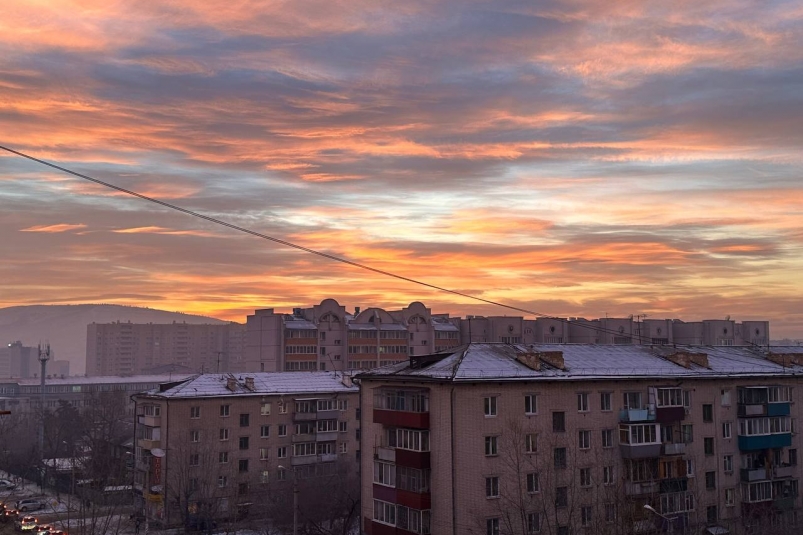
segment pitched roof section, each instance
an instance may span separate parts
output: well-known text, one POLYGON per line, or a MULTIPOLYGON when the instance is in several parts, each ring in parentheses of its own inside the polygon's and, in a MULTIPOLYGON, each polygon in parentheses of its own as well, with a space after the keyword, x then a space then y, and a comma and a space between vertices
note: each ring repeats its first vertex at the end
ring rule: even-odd
MULTIPOLYGON (((787 367, 768 359, 766 350, 757 348, 717 346, 667 346, 556 344, 514 345, 498 343, 471 343, 443 356, 413 357, 412 361, 391 365, 361 373, 356 377, 368 379, 374 378, 407 377, 433 380, 460 381, 494 380, 567 380, 618 379, 642 377, 780 376, 803 375, 803 365, 793 364, 791 357, 785 360, 787 367)), ((772 347, 773 354, 797 355, 803 363, 803 347, 772 347)))
POLYGON ((153 390, 143 394, 153 397, 182 398, 283 395, 355 393, 360 390, 339 372, 336 377, 333 372, 266 372, 264 373, 212 374, 198 375, 163 391, 153 390), (249 378, 253 378, 253 390, 250 386, 249 378))

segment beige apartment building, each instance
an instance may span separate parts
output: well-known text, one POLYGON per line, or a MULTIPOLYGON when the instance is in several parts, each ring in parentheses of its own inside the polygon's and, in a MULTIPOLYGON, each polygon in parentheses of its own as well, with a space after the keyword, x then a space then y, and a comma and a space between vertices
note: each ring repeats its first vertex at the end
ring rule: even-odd
POLYGON ((244 370, 255 372, 322 370, 363 370, 406 361, 409 357, 448 351, 462 344, 473 342, 499 342, 513 344, 554 343, 619 344, 675 344, 734 346, 763 346, 769 339, 769 324, 765 321, 706 320, 699 322, 632 318, 604 318, 593 320, 581 318, 540 318, 531 320, 513 316, 481 316, 451 317, 447 314, 435 314, 421 302, 414 302, 399 310, 386 311, 380 308, 354 309, 353 314, 333 299, 325 299, 320 304, 307 308, 294 308, 292 314, 279 313, 271 309, 257 310, 246 319, 244 370))
POLYGON ((152 374, 167 373, 171 371, 193 373, 239 371, 243 369, 243 342, 246 326, 237 323, 221 324, 191 324, 174 322, 169 324, 136 324, 128 322, 117 322, 106 324, 91 323, 87 327, 86 373, 90 376, 152 374))
POLYGON ((803 408, 796 400, 803 389, 803 349, 703 346, 474 343, 445 354, 412 357, 406 362, 359 374, 362 418, 362 533, 372 535, 436 534, 441 535, 575 534, 704 533, 715 535, 751 533, 799 533, 800 438, 797 427, 803 408))
POLYGON ((330 372, 291 373, 202 374, 183 381, 162 384, 159 388, 133 396, 137 406, 135 488, 144 498, 148 518, 162 525, 186 525, 194 518, 235 520, 279 514, 268 506, 272 504, 287 511, 290 505, 272 500, 291 496, 295 483, 307 481, 314 485, 355 478, 359 468, 359 390, 348 377, 330 372))

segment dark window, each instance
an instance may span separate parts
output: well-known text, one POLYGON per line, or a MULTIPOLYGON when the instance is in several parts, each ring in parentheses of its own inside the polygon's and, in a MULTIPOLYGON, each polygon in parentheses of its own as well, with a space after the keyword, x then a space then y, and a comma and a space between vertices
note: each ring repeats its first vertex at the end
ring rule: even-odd
POLYGON ((703 407, 703 421, 707 423, 713 422, 713 406, 710 404, 703 404, 702 409, 703 407))
POLYGON ((247 495, 249 490, 248 483, 244 482, 245 483, 239 483, 238 486, 238 495, 242 496, 247 495))
POLYGON ((238 468, 239 472, 243 473, 244 472, 248 472, 248 465, 249 461, 246 459, 242 459, 238 461, 238 468))
POLYGON ((565 432, 565 412, 552 412, 553 426, 553 432, 565 432))
POLYGON ((788 464, 792 466, 796 466, 797 464, 797 450, 794 448, 790 448, 788 451, 788 464))
POLYGON ((565 447, 554 448, 554 465, 556 469, 565 469, 567 464, 567 453, 565 447))
POLYGON ((713 437, 705 437, 704 440, 704 449, 705 455, 713 455, 714 453, 714 441, 713 437))
POLYGON ((705 474, 706 489, 711 490, 716 488, 716 471, 706 471, 705 474))
POLYGON ((239 449, 242 450, 248 450, 249 448, 249 437, 240 437, 239 440, 239 449))
POLYGON ((249 425, 249 417, 250 415, 246 413, 247 414, 240 414, 240 427, 248 427, 249 425))
POLYGON ((706 510, 707 518, 707 523, 712 524, 717 523, 718 519, 718 515, 717 506, 708 506, 706 510))
POLYGON ((569 535, 570 531, 568 526, 558 526, 557 533, 557 535, 569 535))
POLYGON ((557 487, 555 495, 555 503, 556 507, 568 507, 568 487, 557 487))

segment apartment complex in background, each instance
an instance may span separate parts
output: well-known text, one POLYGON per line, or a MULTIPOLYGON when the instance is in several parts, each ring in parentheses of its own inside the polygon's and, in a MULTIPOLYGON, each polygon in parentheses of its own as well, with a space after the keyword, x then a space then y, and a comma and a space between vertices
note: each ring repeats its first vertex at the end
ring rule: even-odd
POLYGON ((408 361, 360 374, 362 425, 362 533, 371 535, 408 534, 494 535, 534 533, 565 535, 577 533, 608 534, 670 532, 741 534, 768 528, 774 533, 798 533, 799 484, 802 471, 797 459, 801 440, 795 427, 803 415, 803 407, 793 400, 803 394, 803 349, 797 347, 764 349, 751 347, 709 346, 584 345, 475 343, 440 355, 411 356, 408 361))
MULTIPOLYGON (((23 345, 19 340, 2 346, 0 346, 0 377, 5 378, 24 378, 35 377, 39 374, 40 366, 38 359, 38 348, 23 345)), ((69 361, 63 360, 51 360, 48 364, 48 374, 55 377, 69 375, 69 361)), ((54 354, 51 350, 51 356, 54 354)))
POLYGON ((189 324, 176 322, 168 324, 134 324, 127 321, 105 324, 92 323, 87 326, 86 374, 91 376, 114 375, 129 375, 167 372, 171 371, 192 373, 242 370, 244 325, 235 323, 223 324, 189 324))
POLYGON ((356 309, 351 313, 334 299, 325 299, 318 305, 308 308, 295 308, 292 314, 277 313, 272 309, 258 310, 247 318, 244 365, 247 371, 362 370, 405 361, 410 357, 447 351, 459 345, 471 342, 533 343, 638 344, 680 344, 725 346, 766 345, 769 338, 769 324, 765 321, 708 320, 688 323, 678 320, 611 318, 588 320, 581 318, 542 318, 531 320, 520 317, 498 316, 483 316, 451 317, 447 314, 434 314, 423 303, 415 302, 400 310, 388 311, 378 308, 356 309))
POLYGON ((349 378, 329 372, 294 373, 205 374, 183 381, 164 384, 157 389, 135 396, 138 417, 136 431, 136 488, 144 497, 148 516, 165 525, 179 525, 187 521, 186 515, 201 515, 205 518, 241 519, 246 516, 276 516, 276 511, 265 510, 275 497, 291 497, 294 482, 309 480, 318 485, 333 478, 339 481, 357 477, 359 462, 359 391, 349 378))

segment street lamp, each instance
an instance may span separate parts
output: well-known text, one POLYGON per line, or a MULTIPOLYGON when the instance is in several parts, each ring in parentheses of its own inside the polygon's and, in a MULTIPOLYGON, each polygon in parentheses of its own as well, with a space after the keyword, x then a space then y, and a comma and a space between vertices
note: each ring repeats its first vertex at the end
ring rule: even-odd
MULTIPOLYGON (((293 477, 293 535, 298 535, 298 483, 296 471, 292 469, 293 477)), ((278 465, 278 468, 282 470, 288 470, 282 465, 278 465)))
POLYGON ((643 508, 662 518, 668 522, 668 528, 667 533, 672 534, 674 530, 674 521, 678 519, 678 516, 668 517, 660 513, 648 504, 644 504, 643 508))

